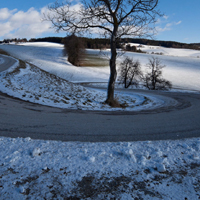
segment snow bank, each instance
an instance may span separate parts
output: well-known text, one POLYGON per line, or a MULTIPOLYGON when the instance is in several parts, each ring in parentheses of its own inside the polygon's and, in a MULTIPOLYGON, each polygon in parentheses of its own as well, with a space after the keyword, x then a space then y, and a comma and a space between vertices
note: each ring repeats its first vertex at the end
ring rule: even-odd
POLYGON ((198 183, 200 175, 198 168, 200 165, 200 138, 186 140, 172 141, 158 141, 110 143, 93 143, 63 142, 36 140, 29 138, 22 139, 20 138, 14 139, 0 137, 0 190, 1 198, 6 199, 48 199, 57 198, 55 199, 78 198, 85 199, 89 198, 96 199, 109 199, 113 197, 123 199, 130 199, 138 197, 145 199, 198 199, 200 192, 198 188, 198 183))

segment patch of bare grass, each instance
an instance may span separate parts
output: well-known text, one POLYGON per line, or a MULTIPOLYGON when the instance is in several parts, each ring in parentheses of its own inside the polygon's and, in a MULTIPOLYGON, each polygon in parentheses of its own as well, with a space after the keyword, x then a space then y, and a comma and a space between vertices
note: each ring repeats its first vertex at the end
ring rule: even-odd
POLYGON ((25 69, 26 67, 26 63, 24 61, 20 60, 19 61, 19 66, 15 68, 12 72, 14 74, 16 74, 20 72, 20 69, 25 69))
POLYGON ((7 52, 1 49, 0 50, 0 54, 10 56, 7 52))

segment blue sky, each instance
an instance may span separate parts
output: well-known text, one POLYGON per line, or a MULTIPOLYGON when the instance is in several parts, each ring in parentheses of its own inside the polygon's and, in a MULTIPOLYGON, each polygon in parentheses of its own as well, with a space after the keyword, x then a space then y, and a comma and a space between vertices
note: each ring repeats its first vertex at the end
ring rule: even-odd
MULTIPOLYGON (((34 38, 50 36, 65 36, 65 33, 55 33, 53 29, 49 29, 50 23, 46 22, 41 23, 42 13, 44 13, 48 4, 49 4, 55 1, 51 0, 7 0, 3 1, 0 2, 0 40, 7 38, 21 38, 25 37, 29 39, 33 37, 34 38)), ((156 25, 158 33, 154 38, 158 40, 165 40, 182 42, 189 43, 193 43, 197 42, 200 43, 200 11, 199 13, 200 5, 200 0, 194 0, 190 1, 186 0, 160 0, 159 7, 161 12, 165 14, 162 18, 159 19, 156 25)))

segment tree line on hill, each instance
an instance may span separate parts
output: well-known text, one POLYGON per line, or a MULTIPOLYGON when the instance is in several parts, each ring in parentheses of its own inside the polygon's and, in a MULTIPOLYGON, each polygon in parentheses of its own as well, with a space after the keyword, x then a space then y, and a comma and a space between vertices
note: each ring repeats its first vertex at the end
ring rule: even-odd
POLYGON ((145 45, 160 46, 170 48, 180 48, 191 49, 195 49, 199 50, 200 44, 200 43, 190 43, 192 44, 183 43, 172 41, 168 41, 152 40, 147 39, 133 38, 126 38, 121 40, 123 40, 123 42, 128 43, 137 43, 145 45))
MULTIPOLYGON (((171 48, 178 48, 195 49, 199 50, 200 46, 200 43, 190 43, 192 44, 181 43, 173 41, 165 41, 155 40, 136 38, 123 38, 118 42, 117 47, 118 48, 122 48, 123 44, 126 43, 137 43, 145 45, 159 46, 171 48)), ((88 38, 82 37, 81 39, 85 47, 86 48, 93 49, 97 49, 110 48, 110 39, 100 38, 88 38)), ((64 38, 62 37, 48 37, 44 38, 30 39, 30 42, 43 42, 41 41, 49 42, 53 42, 63 44, 64 42, 64 38)))
POLYGON ((0 41, 0 43, 12 43, 10 42, 18 43, 23 42, 27 42, 29 41, 25 38, 16 38, 12 39, 5 39, 2 41, 0 41))
MULTIPOLYGON (((173 41, 166 41, 154 40, 138 38, 121 38, 117 45, 117 48, 122 48, 124 43, 137 43, 145 45, 159 46, 171 48, 178 48, 193 49, 200 50, 200 43, 190 43, 192 44, 181 43, 173 41)), ((81 37, 82 43, 83 43, 85 48, 94 49, 99 49, 110 48, 110 41, 109 39, 99 38, 89 38, 81 37)), ((32 38, 29 40, 28 40, 25 38, 20 39, 20 38, 9 39, 5 39, 2 41, 0 41, 0 43, 21 42, 50 42, 64 44, 64 41, 65 37, 46 37, 44 38, 32 38)))

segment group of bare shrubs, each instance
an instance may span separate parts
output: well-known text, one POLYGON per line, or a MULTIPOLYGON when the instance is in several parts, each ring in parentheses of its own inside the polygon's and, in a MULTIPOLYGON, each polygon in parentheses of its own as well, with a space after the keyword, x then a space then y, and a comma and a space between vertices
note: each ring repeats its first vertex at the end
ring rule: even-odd
POLYGON ((138 60, 134 61, 134 60, 128 57, 126 57, 120 65, 119 74, 118 78, 119 84, 123 84, 125 89, 126 88, 130 87, 129 86, 133 85, 137 87, 139 83, 143 85, 145 87, 150 90, 168 90, 172 88, 172 83, 162 77, 162 69, 165 67, 157 57, 152 57, 149 61, 146 66, 147 70, 148 71, 144 74, 141 69, 141 65, 139 61, 138 60))

